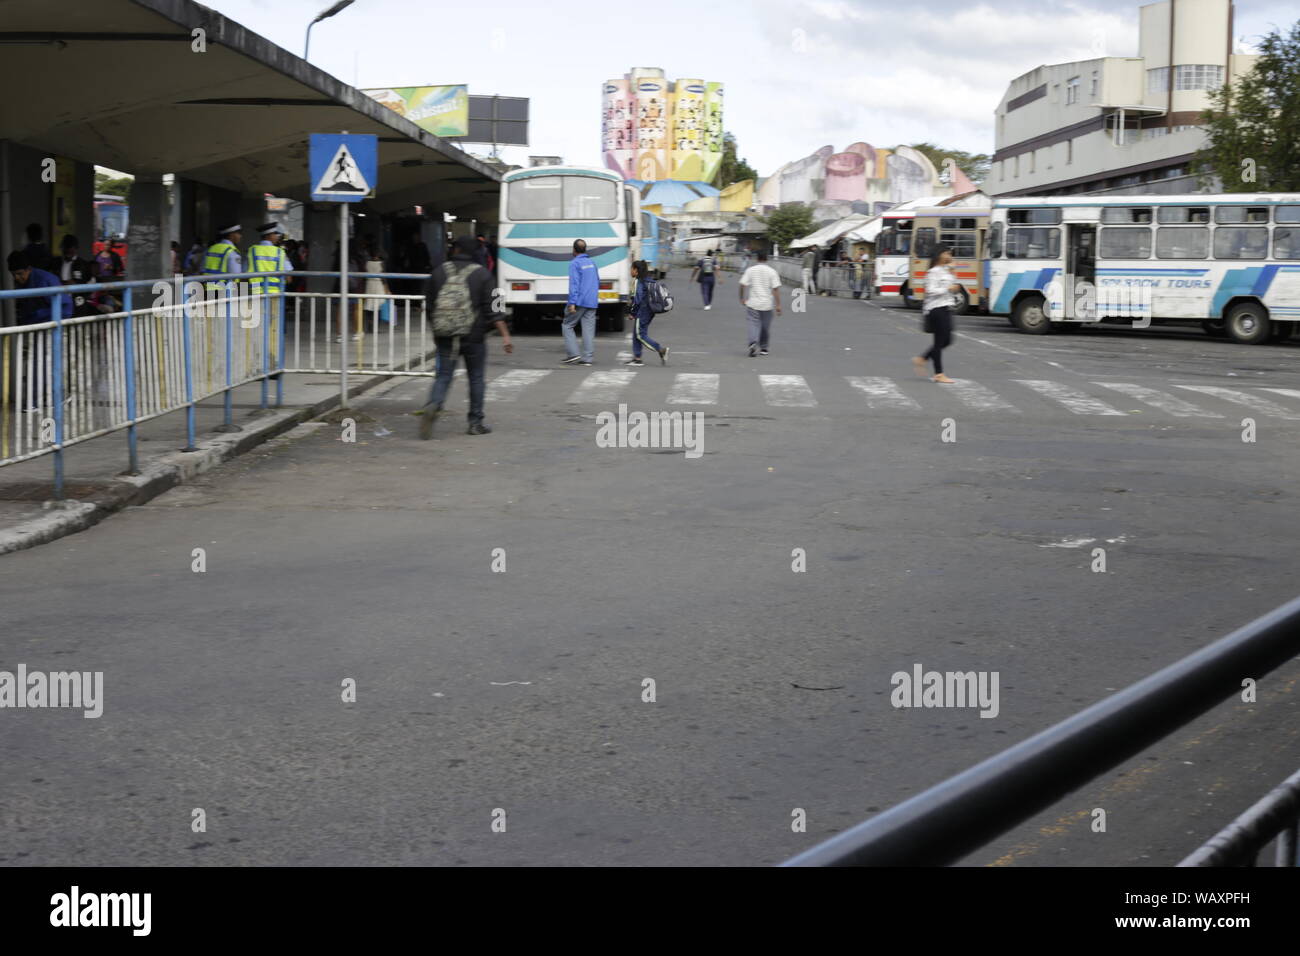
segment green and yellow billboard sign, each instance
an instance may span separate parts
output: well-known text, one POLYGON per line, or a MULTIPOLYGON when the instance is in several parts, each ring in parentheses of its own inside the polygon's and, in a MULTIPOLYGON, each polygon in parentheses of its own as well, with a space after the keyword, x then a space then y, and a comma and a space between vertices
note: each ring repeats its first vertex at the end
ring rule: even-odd
POLYGON ((371 89, 362 90, 373 98, 432 134, 441 137, 468 136, 469 104, 467 85, 453 85, 371 89))

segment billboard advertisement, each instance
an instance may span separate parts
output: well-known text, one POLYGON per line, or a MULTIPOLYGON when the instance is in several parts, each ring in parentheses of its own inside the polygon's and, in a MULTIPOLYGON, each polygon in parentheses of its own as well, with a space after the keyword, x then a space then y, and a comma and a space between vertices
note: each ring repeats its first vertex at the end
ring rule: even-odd
POLYGON ((669 83, 659 77, 635 77, 630 81, 635 87, 636 101, 636 154, 633 178, 644 180, 657 180, 669 178, 668 153, 669 83))
POLYGON ((466 136, 469 132, 469 99, 466 84, 454 85, 367 89, 363 91, 382 104, 410 120, 422 129, 434 135, 445 137, 466 136))
POLYGON ((671 178, 690 181, 704 181, 703 144, 705 121, 705 98, 706 86, 701 79, 678 79, 672 96, 671 154, 671 178))
POLYGON ((632 176, 636 145, 634 126, 635 109, 633 100, 629 93, 629 82, 625 79, 613 79, 605 82, 603 88, 602 109, 602 147, 606 166, 627 179, 632 176))
POLYGON ((704 182, 711 181, 716 174, 721 163, 723 148, 723 83, 711 82, 706 84, 705 101, 705 118, 703 156, 704 169, 701 178, 704 182))

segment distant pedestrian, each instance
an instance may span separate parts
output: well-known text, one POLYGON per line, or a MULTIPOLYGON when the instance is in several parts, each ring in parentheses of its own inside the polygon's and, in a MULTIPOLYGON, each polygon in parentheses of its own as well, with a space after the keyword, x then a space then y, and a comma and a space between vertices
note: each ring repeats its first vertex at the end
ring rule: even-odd
MULTIPOLYGON (((74 235, 64 235, 61 244, 61 255, 47 263, 46 270, 59 278, 62 285, 81 285, 95 282, 95 268, 93 262, 79 257, 79 242, 74 235)), ((73 296, 74 318, 95 315, 99 313, 93 302, 90 294, 82 293, 73 296)))
POLYGON ((51 257, 50 249, 43 240, 43 227, 38 223, 33 222, 26 226, 25 233, 28 241, 25 247, 21 250, 28 260, 34 267, 38 267, 48 262, 51 257))
POLYGON ((121 277, 124 271, 124 264, 121 257, 114 249, 115 239, 110 236, 105 238, 99 251, 95 254, 93 262, 95 267, 96 279, 100 282, 110 282, 121 277))
POLYGON ((562 325, 566 354, 563 363, 591 366, 594 358, 594 334, 599 295, 599 274, 597 266, 587 255, 585 240, 579 239, 573 243, 574 256, 570 263, 566 312, 562 325), (574 327, 581 322, 582 350, 580 354, 574 327))
POLYGON ((670 350, 649 337, 648 328, 655 315, 649 300, 649 283, 653 282, 648 265, 643 259, 632 262, 632 276, 636 284, 631 310, 634 329, 632 344, 632 358, 623 364, 634 367, 639 367, 645 365, 641 359, 643 347, 648 347, 657 353, 664 366, 670 350))
POLYGON ((934 369, 933 381, 946 384, 954 382, 943 373, 942 350, 950 344, 953 330, 952 308, 956 305, 956 293, 962 290, 950 267, 953 257, 950 247, 941 247, 933 257, 926 275, 925 293, 922 308, 924 328, 933 333, 933 344, 927 352, 913 359, 918 374, 924 375, 927 360, 932 360, 934 369))
POLYGON ((748 328, 748 354, 751 358, 757 354, 767 356, 769 352, 770 329, 774 314, 778 315, 782 312, 780 298, 780 277, 776 270, 767 264, 768 254, 759 251, 756 264, 747 268, 740 280, 739 287, 740 302, 746 308, 748 328))
POLYGON ((865 258, 865 252, 859 252, 852 262, 851 267, 851 291, 855 299, 860 299, 865 288, 866 265, 865 258))
MULTIPOLYGON (((7 267, 12 276, 14 289, 57 288, 61 285, 59 277, 46 270, 34 267, 24 252, 15 250, 7 257, 7 267)), ((54 318, 53 305, 55 294, 45 296, 20 298, 16 300, 16 325, 24 325, 51 322, 54 318)), ((57 294, 59 305, 59 317, 66 319, 72 317, 73 305, 68 294, 57 294)))
POLYGON ((807 249, 802 258, 802 287, 804 292, 815 295, 817 291, 814 272, 817 264, 817 246, 812 246, 807 249))
MULTIPOLYGON (((365 282, 364 291, 364 308, 368 315, 372 329, 378 330, 378 323, 382 316, 385 306, 388 306, 390 318, 393 305, 390 299, 392 292, 388 280, 380 277, 368 277, 365 282)), ((365 263, 365 271, 370 274, 386 272, 382 249, 375 238, 371 236, 366 239, 367 256, 365 263)))
POLYGON ((704 310, 710 310, 719 266, 714 251, 710 248, 702 258, 698 260, 691 276, 691 281, 700 283, 702 299, 704 310))
POLYGON ((459 342, 459 356, 464 358, 469 388, 468 435, 484 435, 493 430, 484 423, 485 380, 487 349, 485 336, 493 324, 501 335, 505 354, 513 353, 513 345, 505 319, 491 311, 495 284, 489 272, 473 260, 477 240, 470 236, 462 236, 455 241, 452 258, 438 266, 430 277, 426 313, 431 315, 438 356, 437 374, 420 425, 420 437, 425 440, 432 437, 435 421, 441 414, 457 362, 454 349, 459 342))

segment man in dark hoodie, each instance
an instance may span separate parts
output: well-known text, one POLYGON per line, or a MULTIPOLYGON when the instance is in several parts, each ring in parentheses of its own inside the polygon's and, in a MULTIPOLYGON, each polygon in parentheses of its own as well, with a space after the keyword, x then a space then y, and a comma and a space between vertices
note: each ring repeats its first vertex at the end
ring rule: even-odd
MULTIPOLYGON (((452 259, 439 265, 430 276, 425 314, 437 320, 438 299, 445 289, 449 293, 445 308, 455 299, 462 302, 466 295, 475 316, 468 333, 459 337, 459 355, 465 359, 470 395, 467 435, 490 434, 491 428, 483 423, 487 348, 485 336, 493 324, 502 335, 504 351, 509 355, 514 349, 505 319, 492 312, 492 301, 495 284, 489 272, 473 260, 479 241, 470 235, 456 238, 452 259)), ((419 437, 426 440, 432 437, 434 425, 441 412, 457 364, 453 349, 456 338, 435 334, 438 357, 438 368, 428 404, 423 408, 419 437)))

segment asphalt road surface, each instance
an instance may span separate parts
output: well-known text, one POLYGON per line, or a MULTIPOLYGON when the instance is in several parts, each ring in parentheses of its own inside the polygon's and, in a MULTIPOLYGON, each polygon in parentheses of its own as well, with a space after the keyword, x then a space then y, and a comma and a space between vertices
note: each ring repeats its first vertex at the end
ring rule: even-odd
MULTIPOLYGON (((623 368, 627 335, 600 335, 595 368, 562 367, 558 334, 521 335, 511 357, 492 341, 487 437, 465 436, 463 379, 432 442, 419 442, 413 417, 428 382, 407 379, 360 404, 355 443, 335 424, 311 425, 80 535, 0 559, 0 667, 104 672, 103 716, 53 709, 0 711, 0 862, 11 864, 774 864, 1122 688, 1291 598, 1300 590, 1296 480, 1300 414, 1300 344, 1242 347, 1192 330, 1089 330, 1025 337, 997 317, 960 318, 944 387, 916 376, 909 359, 924 347, 915 312, 822 297, 777 320, 771 356, 749 358, 733 275, 705 313, 677 273, 678 306, 651 330, 673 348, 668 367, 623 368), (597 447, 598 414, 627 410, 702 412, 702 451, 597 447), (996 716, 972 707, 893 707, 891 674, 922 669, 997 673, 996 716)), ((1258 703, 1228 703, 967 860, 970 865, 1171 865, 1300 765, 1295 662, 1261 679, 1258 703), (1107 832, 1092 832, 1093 809, 1107 810, 1107 832)))

